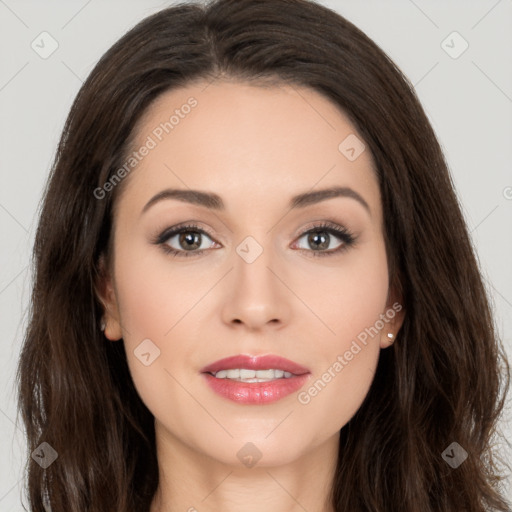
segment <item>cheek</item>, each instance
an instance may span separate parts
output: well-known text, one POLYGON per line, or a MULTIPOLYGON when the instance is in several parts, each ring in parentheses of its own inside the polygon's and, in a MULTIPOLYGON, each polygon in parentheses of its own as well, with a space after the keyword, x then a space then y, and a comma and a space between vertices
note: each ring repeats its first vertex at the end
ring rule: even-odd
POLYGON ((388 288, 388 273, 384 244, 382 243, 371 250, 358 252, 343 261, 343 265, 326 275, 317 275, 315 293, 309 295, 310 302, 325 326, 318 324, 323 334, 317 337, 314 356, 315 366, 311 381, 298 395, 298 401, 312 417, 321 418, 327 431, 336 431, 345 425, 360 407, 372 383, 379 355, 382 324, 381 316, 385 311, 388 288))
MULTIPOLYGON (((170 272, 168 260, 163 256, 140 252, 134 247, 123 252, 119 251, 119 257, 116 263, 116 286, 118 294, 119 310, 124 335, 123 337, 129 369, 135 386, 142 400, 151 412, 157 417, 168 413, 170 403, 173 407, 190 406, 190 398, 180 385, 185 379, 180 374, 186 361, 190 361, 196 348, 194 336, 190 331, 190 322, 196 325, 196 313, 200 308, 195 307, 211 286, 200 273, 181 270, 170 272)), ((173 418, 168 418, 169 425, 173 422, 173 418)))
MULTIPOLYGON (((318 326, 316 330, 322 342, 315 345, 326 354, 350 349, 351 341, 359 335, 363 338, 367 328, 372 328, 385 310, 388 291, 388 272, 385 248, 383 240, 377 242, 367 243, 363 247, 347 253, 339 259, 339 264, 327 268, 303 269, 304 279, 297 280, 294 290, 306 302, 312 313, 309 317, 311 326, 314 321, 318 326)), ((367 333, 368 341, 377 340, 376 331, 372 331, 373 336, 367 333)), ((308 332, 315 332, 311 327, 308 332)))
POLYGON ((334 355, 324 367, 312 377, 309 384, 297 395, 298 402, 303 409, 302 416, 315 419, 309 426, 314 434, 318 424, 322 424, 322 432, 330 434, 338 431, 347 424, 361 406, 368 392, 372 382, 379 352, 375 346, 367 346, 355 343, 349 350, 334 355))
POLYGON ((201 273, 179 267, 177 263, 171 261, 172 257, 164 254, 154 247, 147 249, 134 247, 132 251, 125 251, 126 255, 120 254, 116 269, 116 276, 120 313, 124 328, 129 334, 130 342, 135 342, 139 339, 149 338, 162 341, 170 336, 170 332, 174 327, 200 300, 208 284, 201 273))

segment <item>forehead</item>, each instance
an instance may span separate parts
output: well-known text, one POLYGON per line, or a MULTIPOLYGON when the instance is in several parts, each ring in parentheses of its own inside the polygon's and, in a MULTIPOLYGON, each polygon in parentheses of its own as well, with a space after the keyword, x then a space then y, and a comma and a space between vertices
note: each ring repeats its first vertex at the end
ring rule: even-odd
POLYGON ((136 127, 132 151, 139 152, 138 162, 130 174, 126 192, 135 201, 145 199, 167 187, 191 188, 214 192, 223 197, 228 205, 238 203, 240 207, 249 202, 271 202, 285 196, 286 200, 293 195, 310 190, 335 186, 349 186, 364 195, 378 219, 380 212, 378 184, 371 154, 347 116, 333 103, 321 94, 309 88, 282 84, 265 86, 236 82, 216 81, 210 84, 201 82, 167 92, 159 96, 146 111, 136 127))

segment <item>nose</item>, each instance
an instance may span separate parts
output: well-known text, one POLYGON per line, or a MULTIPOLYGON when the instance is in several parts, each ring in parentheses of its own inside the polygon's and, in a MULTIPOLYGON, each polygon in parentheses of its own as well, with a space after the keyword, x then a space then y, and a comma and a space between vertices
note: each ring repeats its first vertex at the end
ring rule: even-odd
POLYGON ((286 280, 286 272, 279 266, 275 264, 275 258, 271 257, 270 251, 264 250, 254 261, 250 262, 237 254, 234 257, 234 267, 223 291, 224 295, 222 314, 223 321, 231 326, 244 327, 252 332, 264 329, 268 326, 276 326, 273 328, 281 328, 290 321, 291 309, 290 301, 293 295, 285 284, 286 280))

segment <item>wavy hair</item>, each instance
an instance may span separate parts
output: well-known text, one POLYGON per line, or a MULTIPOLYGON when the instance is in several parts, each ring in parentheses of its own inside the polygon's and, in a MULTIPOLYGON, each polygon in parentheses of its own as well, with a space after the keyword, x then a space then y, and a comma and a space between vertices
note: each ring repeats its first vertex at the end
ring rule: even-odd
POLYGON ((108 343, 99 326, 103 309, 97 293, 101 256, 111 256, 112 211, 124 183, 99 201, 92 192, 110 180, 129 154, 136 124, 151 103, 164 92, 202 80, 228 79, 257 84, 281 83, 308 87, 324 95, 352 121, 373 155, 382 199, 390 282, 399 289, 407 315, 392 348, 381 352, 374 381, 359 410, 341 430, 339 455, 330 498, 336 512, 405 511, 409 512, 510 511, 510 505, 501 494, 502 463, 493 448, 510 378, 510 369, 494 320, 489 298, 442 150, 409 80, 371 38, 337 13, 310 0, 216 0, 204 3, 180 3, 149 16, 132 28, 103 55, 80 89, 67 118, 44 193, 33 251, 33 284, 28 321, 17 370, 18 404, 26 430, 29 455, 45 441, 59 454, 57 460, 45 468, 27 456, 26 485, 31 511, 71 512, 148 512, 159 482, 153 416, 138 396, 129 372, 123 343, 108 343), (457 469, 448 465, 440 454, 455 441, 469 454, 457 469))

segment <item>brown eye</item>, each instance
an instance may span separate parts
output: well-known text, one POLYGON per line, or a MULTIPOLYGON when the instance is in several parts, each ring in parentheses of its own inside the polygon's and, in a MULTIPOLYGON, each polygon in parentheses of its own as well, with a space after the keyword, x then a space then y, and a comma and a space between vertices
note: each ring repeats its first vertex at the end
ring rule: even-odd
POLYGON ((215 243, 207 233, 197 226, 193 225, 175 227, 165 230, 153 243, 160 245, 166 253, 170 253, 176 256, 191 256, 200 254, 211 247, 215 243), (209 244, 206 239, 210 239, 209 244))
POLYGON ((347 230, 340 226, 332 225, 329 223, 325 223, 311 228, 300 236, 299 240, 306 237, 306 243, 307 247, 293 247, 311 254, 314 256, 327 256, 339 253, 346 250, 355 243, 355 237, 347 230), (334 242, 337 238, 338 243, 334 242))

